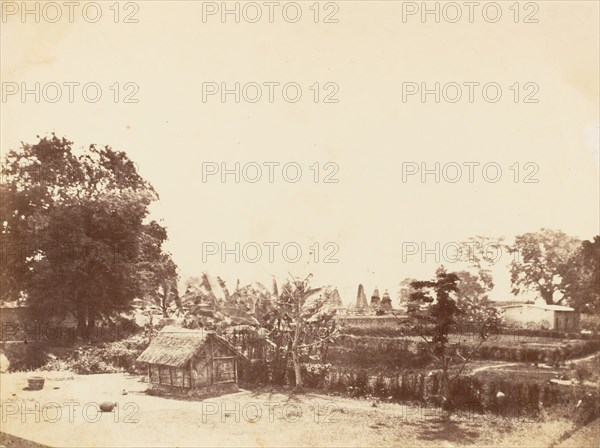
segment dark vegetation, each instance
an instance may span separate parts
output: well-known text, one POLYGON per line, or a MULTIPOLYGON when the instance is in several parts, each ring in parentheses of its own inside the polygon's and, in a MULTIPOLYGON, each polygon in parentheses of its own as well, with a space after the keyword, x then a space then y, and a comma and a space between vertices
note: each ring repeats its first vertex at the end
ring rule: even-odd
MULTIPOLYGON (((534 420, 550 416, 574 419, 578 424, 586 424, 600 416, 600 395, 597 389, 575 386, 564 386, 548 382, 516 381, 506 378, 492 378, 484 380, 471 376, 464 376, 451 383, 449 397, 446 401, 441 396, 441 371, 426 372, 422 370, 408 371, 392 376, 380 375, 370 375, 366 369, 346 369, 320 364, 303 366, 303 376, 306 387, 323 392, 358 398, 367 398, 376 401, 403 402, 411 402, 435 406, 440 405, 449 411, 486 412, 509 417, 529 418, 534 420)), ((273 366, 266 362, 242 362, 239 371, 242 386, 252 388, 273 384, 273 366)), ((293 386, 293 372, 291 370, 287 386, 293 386)))

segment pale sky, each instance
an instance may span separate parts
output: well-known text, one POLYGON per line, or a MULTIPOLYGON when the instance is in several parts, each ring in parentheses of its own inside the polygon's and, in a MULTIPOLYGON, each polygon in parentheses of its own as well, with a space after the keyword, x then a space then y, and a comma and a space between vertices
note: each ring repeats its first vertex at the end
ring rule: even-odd
MULTIPOLYGON (((1 146, 3 152, 54 131, 79 145, 106 144, 126 152, 161 195, 151 214, 169 228, 169 248, 183 278, 203 272, 222 276, 232 288, 236 279, 269 283, 272 276, 315 274, 314 285, 336 284, 345 303, 354 303, 358 283, 363 283, 369 297, 374 287, 391 292, 395 304, 399 282, 406 277, 430 278, 438 264, 430 254, 423 263, 419 254, 402 258, 408 242, 433 248, 478 235, 510 237, 546 226, 587 240, 600 232, 599 177, 599 3, 595 1, 540 1, 535 23, 514 22, 510 2, 502 2, 502 19, 488 24, 476 10, 473 22, 421 21, 418 14, 402 18, 402 2, 339 1, 334 23, 314 23, 312 2, 299 2, 303 15, 297 23, 288 23, 276 9, 273 24, 265 18, 256 23, 221 21, 219 14, 202 21, 202 2, 136 1, 139 11, 121 9, 119 21, 132 11, 138 23, 115 23, 111 2, 101 2, 103 17, 96 23, 87 23, 78 10, 69 24, 66 6, 58 22, 21 20, 20 11, 0 23, 3 94, 13 86, 32 88, 52 82, 62 85, 63 97, 55 103, 18 93, 2 97, 1 146), (265 85, 260 102, 220 102, 218 94, 202 102, 203 83, 299 83, 303 97, 296 103, 287 103, 276 88, 274 102, 269 104, 265 85), (218 175, 202 182, 202 163, 263 165, 263 178, 257 183, 221 181, 218 175), (402 182, 402 163, 462 165, 463 179, 454 183, 413 176, 402 182), (224 243, 232 250, 236 244, 256 243, 264 248, 260 261, 221 262, 220 254, 202 257, 203 243, 224 243), (415 95, 403 102, 403 82, 432 87, 437 82, 463 85, 463 98, 456 103, 415 95), (95 104, 85 101, 78 87, 72 104, 64 82, 99 83, 103 97, 95 104), (486 102, 478 88, 471 104, 464 83, 499 84, 503 95, 497 103, 486 102), (324 177, 326 163, 336 163, 338 183, 315 183, 310 167, 317 161, 324 177), (280 247, 289 242, 298 243, 304 256, 296 263, 285 263, 280 247), (280 167, 293 161, 303 169, 299 183, 285 182, 280 167), (485 182, 480 168, 487 163, 499 164, 503 172, 497 183, 485 182), (336 83, 338 103, 323 104, 324 83, 336 83), (127 82, 138 85, 137 104, 123 103, 127 82), (330 242, 338 246, 337 263, 323 263, 330 242), (274 183, 269 183, 265 162, 279 162, 274 183), (473 183, 469 183, 466 162, 478 162, 473 183), (535 83, 537 103, 524 103, 523 98, 535 88, 524 84, 535 83), (265 242, 280 243, 271 264, 265 242), (310 247, 316 243, 320 249, 319 263, 309 259, 310 247), (320 83, 320 103, 313 102, 314 82, 320 83), (120 83, 120 102, 113 101, 114 82, 120 83), (537 183, 522 182, 535 167, 537 183), (514 183, 515 163, 519 163, 520 181, 514 183), (519 83, 519 103, 514 98, 514 83, 519 83)), ((508 272, 498 265, 492 298, 509 298, 508 272)), ((319 21, 332 11, 322 9, 319 21)))

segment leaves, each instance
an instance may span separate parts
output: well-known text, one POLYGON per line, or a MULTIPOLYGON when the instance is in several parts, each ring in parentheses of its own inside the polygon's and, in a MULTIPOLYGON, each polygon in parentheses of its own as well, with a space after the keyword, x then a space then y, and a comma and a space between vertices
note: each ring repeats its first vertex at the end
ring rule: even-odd
POLYGON ((582 312, 600 315, 600 236, 596 236, 590 241, 583 241, 577 253, 574 255, 570 264, 570 268, 565 276, 565 293, 570 305, 582 312))
POLYGON ((10 288, 4 291, 4 298, 25 295, 35 315, 45 318, 53 314, 62 317, 68 311, 72 312, 84 327, 100 318, 107 318, 130 308, 133 299, 144 294, 152 270, 161 263, 171 278, 175 269, 174 264, 161 248, 166 238, 166 230, 156 223, 145 224, 149 204, 159 198, 151 185, 139 176, 132 161, 122 152, 115 151, 108 147, 99 148, 93 145, 78 153, 73 149, 72 142, 54 135, 33 145, 23 144, 21 150, 9 152, 3 161, 2 174, 4 180, 0 213, 3 259, 0 273, 2 280, 11 279, 10 288))
POLYGON ((490 325, 495 325, 499 324, 499 317, 495 306, 489 301, 487 288, 478 277, 466 271, 461 271, 457 273, 459 279, 457 294, 457 306, 460 311, 460 320, 462 323, 475 324, 486 322, 490 325))
POLYGON ((569 289, 569 282, 576 281, 571 274, 573 268, 572 264, 581 244, 577 238, 571 237, 561 231, 543 229, 534 233, 527 233, 517 236, 513 245, 508 248, 513 256, 510 268, 512 285, 514 294, 519 294, 530 291, 537 292, 549 305, 554 303, 569 289))

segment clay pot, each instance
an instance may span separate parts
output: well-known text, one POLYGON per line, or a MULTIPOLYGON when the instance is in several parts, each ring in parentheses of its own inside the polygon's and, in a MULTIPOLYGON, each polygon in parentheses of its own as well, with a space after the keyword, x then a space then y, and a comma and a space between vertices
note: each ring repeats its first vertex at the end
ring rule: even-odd
POLYGON ((36 376, 32 377, 28 377, 27 382, 28 380, 28 389, 33 390, 39 390, 43 389, 45 381, 45 378, 36 376))

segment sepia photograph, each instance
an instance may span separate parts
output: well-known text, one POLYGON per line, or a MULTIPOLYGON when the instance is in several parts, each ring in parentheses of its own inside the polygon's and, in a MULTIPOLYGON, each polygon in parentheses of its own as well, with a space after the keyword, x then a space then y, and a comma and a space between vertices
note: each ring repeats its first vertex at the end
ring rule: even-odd
POLYGON ((124 0, 70 1, 0 0, 0 448, 86 447, 517 448, 600 448, 600 0, 502 0, 492 1, 312 0, 280 1, 124 0))

